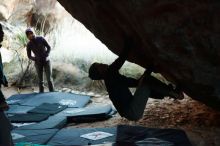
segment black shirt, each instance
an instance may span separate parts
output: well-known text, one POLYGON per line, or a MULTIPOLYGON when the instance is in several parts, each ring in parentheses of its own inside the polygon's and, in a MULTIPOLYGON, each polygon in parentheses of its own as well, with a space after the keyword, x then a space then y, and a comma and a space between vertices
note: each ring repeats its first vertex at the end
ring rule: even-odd
POLYGON ((34 61, 39 62, 43 62, 49 60, 49 58, 48 58, 51 48, 47 42, 44 38, 40 36, 36 36, 33 40, 29 41, 27 45, 27 54, 28 58, 34 61), (33 52, 35 56, 34 57, 31 55, 31 51, 33 52))

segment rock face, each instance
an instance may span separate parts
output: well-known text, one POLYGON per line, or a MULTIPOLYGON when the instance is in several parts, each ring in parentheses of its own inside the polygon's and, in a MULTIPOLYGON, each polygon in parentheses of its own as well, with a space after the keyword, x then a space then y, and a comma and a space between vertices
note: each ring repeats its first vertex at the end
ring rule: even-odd
POLYGON ((5 0, 1 0, 0 3, 0 20, 6 20, 11 16, 14 9, 15 5, 16 4, 20 1, 18 0, 9 0, 11 1, 5 0))
POLYGON ((76 0, 72 1, 66 0, 58 0, 72 16, 81 22, 114 53, 119 54, 122 49, 123 42, 126 35, 132 36, 136 45, 132 49, 128 60, 138 64, 146 68, 150 65, 155 66, 155 72, 159 72, 168 80, 181 86, 184 92, 193 98, 213 107, 220 109, 220 48, 220 0, 199 0, 195 1, 187 0, 128 0, 76 0))

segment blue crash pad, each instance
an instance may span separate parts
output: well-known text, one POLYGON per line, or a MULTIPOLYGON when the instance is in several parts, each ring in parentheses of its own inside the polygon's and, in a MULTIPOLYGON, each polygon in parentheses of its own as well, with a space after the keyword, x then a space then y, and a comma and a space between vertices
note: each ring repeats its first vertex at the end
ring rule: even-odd
POLYGON ((25 130, 30 129, 28 130, 33 129, 55 129, 53 128, 58 129, 60 129, 64 127, 67 123, 66 117, 65 116, 61 116, 56 114, 57 115, 54 115, 50 116, 47 120, 39 122, 40 123, 34 123, 30 125, 21 126, 16 129, 18 129, 22 130, 23 129, 27 129, 25 130))
POLYGON ((18 143, 14 146, 48 146, 50 145, 45 145, 35 144, 28 142, 22 142, 18 143))
POLYGON ((139 126, 135 126, 119 125, 120 126, 109 128, 75 128, 63 129, 58 132, 48 143, 50 145, 66 145, 64 146, 78 145, 99 144, 114 143, 118 144, 123 143, 131 144, 138 143, 144 145, 148 145, 153 143, 159 145, 163 145, 165 144, 171 146, 191 146, 191 145, 184 131, 177 129, 170 129, 148 128, 139 126), (98 140, 91 140, 84 138, 80 137, 81 135, 90 133, 98 131, 106 132, 114 135, 112 136, 98 140))
POLYGON ((47 144, 50 145, 70 146, 77 145, 82 145, 95 144, 99 144, 109 142, 115 142, 116 128, 117 127, 112 127, 114 128, 66 128, 59 131, 47 144), (106 132, 112 134, 113 134, 113 136, 105 138, 100 140, 94 141, 79 137, 81 136, 81 135, 93 132, 97 132, 95 131, 99 131, 106 132))
POLYGON ((14 143, 25 142, 29 142, 37 144, 47 144, 47 143, 51 138, 52 137, 56 134, 58 130, 56 129, 48 129, 44 130, 14 130, 11 132, 14 143))
MULTIPOLYGON (((23 106, 21 105, 10 105, 10 110, 5 112, 10 116, 18 114, 25 114, 29 113, 29 115, 32 115, 31 116, 37 113, 44 114, 52 114, 57 112, 66 108, 66 106, 57 106, 57 104, 44 104, 43 104, 38 107, 23 106), (49 105, 49 107, 48 109, 44 111, 46 105, 47 106, 49 105), (35 112, 32 114, 30 114, 30 113, 35 112), (49 109, 49 112, 48 110, 49 109)), ((59 129, 63 127, 66 123, 66 117, 62 116, 54 116, 52 115, 47 119, 37 123, 31 123, 29 124, 25 122, 28 122, 23 120, 23 118, 20 122, 24 122, 21 124, 17 124, 13 123, 14 127, 14 128, 21 129, 59 129)), ((16 122, 18 122, 20 121, 16 120, 16 122)))
POLYGON ((33 97, 39 93, 30 93, 28 94, 16 94, 11 96, 6 100, 9 105, 18 104, 19 104, 25 101, 26 100, 27 100, 33 97))
POLYGON ((103 120, 105 120, 111 117, 113 115, 110 115, 112 111, 112 106, 110 105, 93 105, 95 106, 88 107, 77 109, 71 109, 69 108, 62 112, 65 113, 65 112, 70 114, 67 115, 67 119, 68 123, 73 123, 71 122, 78 123, 89 122, 93 122, 103 120))
POLYGON ((58 103, 62 105, 67 105, 68 107, 72 107, 79 108, 83 107, 89 102, 90 98, 90 96, 74 94, 72 93, 54 92, 49 92, 45 93, 40 93, 22 94, 14 95, 8 98, 7 101, 10 104, 17 104, 29 106, 33 106, 35 107, 40 105, 44 103, 58 103))
POLYGON ((26 113, 31 110, 35 108, 36 107, 29 106, 15 105, 9 105, 9 107, 10 107, 8 111, 5 111, 6 114, 22 114, 26 113))
POLYGON ((53 128, 60 129, 64 127, 68 122, 74 122, 74 121, 67 121, 67 118, 68 116, 74 118, 76 123, 77 122, 90 122, 94 121, 103 120, 106 116, 110 116, 107 114, 111 113, 112 110, 111 105, 96 105, 96 106, 81 108, 68 108, 59 113, 49 117, 47 120, 29 125, 22 126, 17 129, 55 129, 53 128), (97 115, 97 117, 94 116, 97 115))

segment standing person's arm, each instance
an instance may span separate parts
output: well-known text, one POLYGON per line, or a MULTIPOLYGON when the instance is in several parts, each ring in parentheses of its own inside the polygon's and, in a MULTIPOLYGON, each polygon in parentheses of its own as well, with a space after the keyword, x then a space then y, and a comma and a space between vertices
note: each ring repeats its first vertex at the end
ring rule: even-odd
POLYGON ((6 76, 4 75, 3 66, 1 54, 0 52, 0 84, 2 84, 6 87, 8 87, 8 82, 6 76))
POLYGON ((28 43, 27 48, 27 55, 30 60, 36 61, 36 58, 31 55, 31 49, 28 43))
POLYGON ((3 84, 4 75, 3 72, 3 67, 1 54, 0 52, 0 85, 3 84))
POLYGON ((43 43, 47 49, 46 54, 47 52, 48 57, 51 50, 51 48, 47 41, 42 37, 42 39, 43 43))

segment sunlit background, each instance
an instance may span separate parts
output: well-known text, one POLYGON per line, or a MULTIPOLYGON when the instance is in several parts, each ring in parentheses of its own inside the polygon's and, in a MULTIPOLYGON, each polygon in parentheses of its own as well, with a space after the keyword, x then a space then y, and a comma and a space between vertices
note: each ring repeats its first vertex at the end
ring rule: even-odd
MULTIPOLYGON (((24 31, 30 27, 35 31, 36 35, 41 35, 45 37, 52 49, 50 55, 53 67, 53 74, 56 87, 63 86, 79 86, 82 88, 87 88, 96 85, 91 85, 92 81, 88 77, 88 70, 91 64, 95 62, 110 64, 118 57, 113 53, 82 24, 71 16, 58 2, 50 0, 46 1, 42 0, 17 0, 7 1, 3 0, 0 4, 4 2, 5 10, 12 14, 8 14, 5 21, 0 21, 3 26, 3 29, 5 33, 4 42, 3 40, 1 51, 4 64, 4 68, 10 82, 15 85, 22 86, 37 86, 37 78, 33 62, 30 62, 26 54, 26 45, 28 41, 24 31)), ((126 62, 122 69, 119 71, 123 74, 137 78, 143 73, 143 68, 135 64, 126 62)))

